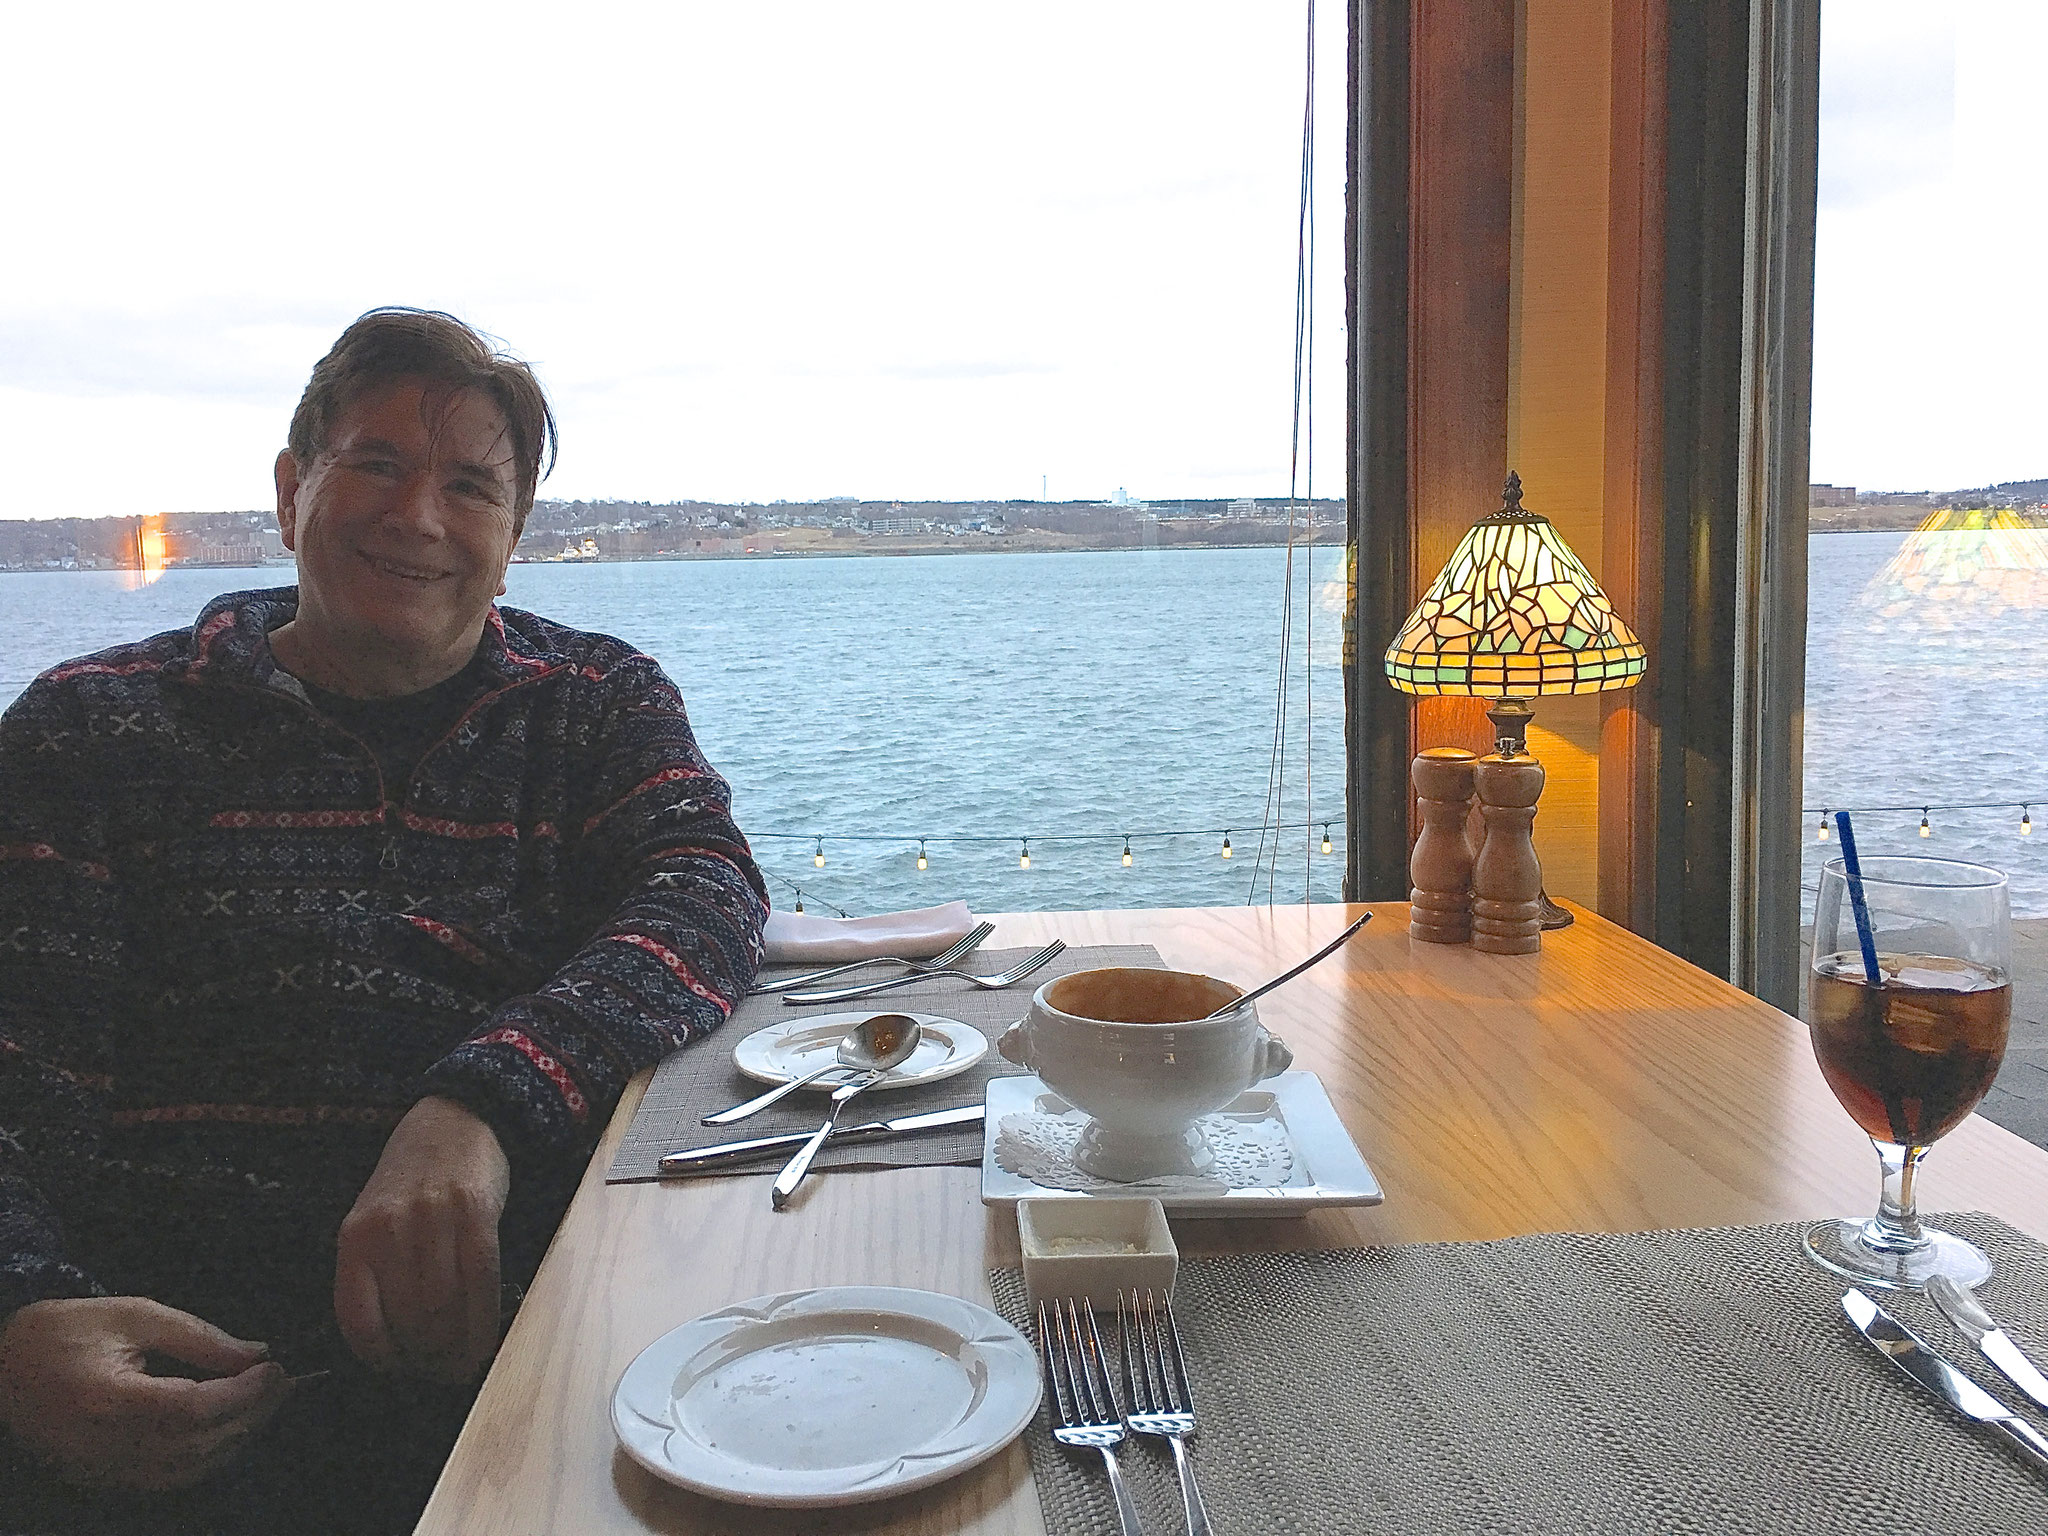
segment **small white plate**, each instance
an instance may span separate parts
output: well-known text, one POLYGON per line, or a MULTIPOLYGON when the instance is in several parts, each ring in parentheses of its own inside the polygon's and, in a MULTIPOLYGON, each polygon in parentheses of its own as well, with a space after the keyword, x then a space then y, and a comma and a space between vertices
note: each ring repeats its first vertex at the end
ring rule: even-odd
POLYGON ((942 1481, 992 1456, 1020 1433, 1036 1414, 1041 1392, 1037 1355, 1029 1341, 993 1311, 953 1296, 890 1287, 836 1287, 760 1297, 706 1314, 658 1338, 627 1367, 613 1397, 614 1430, 628 1455, 659 1478, 714 1498, 766 1506, 817 1507, 879 1500, 942 1481))
MULTIPOLYGON (((854 1025, 887 1009, 866 1009, 805 1016, 773 1023, 744 1037, 734 1049, 734 1065, 748 1077, 769 1084, 781 1084, 833 1060, 839 1043, 854 1025)), ((988 1054, 989 1040, 971 1025, 942 1016, 910 1012, 922 1029, 921 1040, 910 1058, 874 1086, 879 1091, 939 1080, 965 1071, 988 1054)), ((846 1080, 840 1073, 831 1073, 806 1087, 826 1094, 846 1080)))
POLYGON ((1314 1072, 1288 1070, 1247 1090, 1210 1120, 1234 1122, 1246 1141, 1263 1153, 1282 1157, 1287 1173, 1275 1183, 1232 1187, 1221 1179, 1174 1176, 1123 1184, 1097 1179, 1066 1164, 1037 1170, 1057 1183, 1044 1183, 1005 1167, 999 1151, 1006 1119, 1021 1115, 1072 1133, 1088 1119, 1034 1075, 992 1077, 987 1087, 982 1192, 985 1205, 1013 1205, 1022 1198, 1086 1199, 1098 1196, 1148 1196, 1158 1198, 1170 1217, 1287 1216, 1322 1207, 1376 1205, 1385 1197, 1314 1072))

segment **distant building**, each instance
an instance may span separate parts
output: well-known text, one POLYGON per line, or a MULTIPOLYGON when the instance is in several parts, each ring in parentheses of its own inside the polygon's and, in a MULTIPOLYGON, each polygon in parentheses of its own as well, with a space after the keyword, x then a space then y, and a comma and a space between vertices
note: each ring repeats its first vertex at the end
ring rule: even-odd
POLYGON ((1255 498, 1240 498, 1229 503, 1227 507, 1227 515, 1235 517, 1249 517, 1258 515, 1260 509, 1255 498))
POLYGON ((1809 507, 1851 507, 1857 505, 1857 495, 1854 486, 1839 486, 1828 484, 1811 484, 1809 488, 1809 507))

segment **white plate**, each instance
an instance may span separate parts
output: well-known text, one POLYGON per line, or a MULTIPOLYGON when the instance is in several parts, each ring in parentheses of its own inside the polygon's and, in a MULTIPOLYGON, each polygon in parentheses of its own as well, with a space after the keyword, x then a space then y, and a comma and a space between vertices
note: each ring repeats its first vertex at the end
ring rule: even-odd
MULTIPOLYGON (((746 1035, 734 1048, 734 1065, 746 1076, 765 1083, 780 1084, 833 1060, 839 1043, 854 1025, 887 1009, 869 1009, 809 1015, 780 1021, 746 1035)), ((921 1025, 921 1040, 910 1058, 877 1084, 874 1092, 947 1078, 967 1070, 984 1057, 989 1049, 988 1039, 971 1025, 947 1017, 921 1013, 909 1013, 921 1025)), ((832 1072, 806 1088, 827 1094, 846 1079, 832 1072)))
POLYGON ((987 1308, 938 1293, 886 1287, 837 1287, 761 1297, 706 1314, 658 1338, 626 1368, 613 1398, 614 1432, 629 1455, 657 1477, 711 1497, 755 1505, 816 1507, 878 1500, 939 1482, 989 1458, 1017 1436, 1035 1415, 1042 1392, 1035 1348, 1014 1328, 987 1308))
POLYGON ((1238 1187, 1203 1177, 1168 1177, 1127 1184, 1095 1179, 1067 1165, 1040 1175, 1057 1182, 1041 1182, 1004 1166, 999 1152, 1008 1152, 1014 1162, 1016 1142, 1001 1149, 1005 1121, 1014 1115, 1038 1118, 1040 1129, 1076 1131, 1088 1118, 1032 1075, 993 1077, 987 1087, 982 1195, 985 1204, 1012 1205, 1022 1197, 1087 1199, 1093 1196, 1156 1196, 1172 1216, 1286 1216, 1321 1207, 1381 1204, 1385 1196, 1313 1072, 1288 1071, 1248 1089, 1213 1119, 1233 1123, 1254 1155, 1270 1156, 1277 1147, 1287 1163, 1287 1173, 1275 1183, 1238 1187))

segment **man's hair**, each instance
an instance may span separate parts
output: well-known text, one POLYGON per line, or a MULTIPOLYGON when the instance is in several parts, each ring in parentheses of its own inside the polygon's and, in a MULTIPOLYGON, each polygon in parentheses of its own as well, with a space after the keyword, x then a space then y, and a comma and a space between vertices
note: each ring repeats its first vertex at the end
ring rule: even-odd
POLYGON ((558 438, 554 414, 529 365, 494 348, 491 342, 462 321, 440 312, 389 306, 367 312, 349 326, 315 368, 291 419, 287 448, 302 467, 323 450, 338 414, 371 390, 403 378, 423 378, 481 394, 498 406, 510 430, 515 457, 515 521, 523 527, 543 475, 554 465, 558 438))

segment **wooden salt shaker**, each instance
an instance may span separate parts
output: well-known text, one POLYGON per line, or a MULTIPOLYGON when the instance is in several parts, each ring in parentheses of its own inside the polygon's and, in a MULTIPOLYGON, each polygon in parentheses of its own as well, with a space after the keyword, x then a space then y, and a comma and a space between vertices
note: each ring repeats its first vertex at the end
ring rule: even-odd
POLYGON ((1473 768, 1475 786, 1485 824, 1485 836, 1472 868, 1472 944, 1475 949, 1494 954, 1530 954, 1541 948, 1541 868, 1533 846, 1532 826, 1545 775, 1540 762, 1526 755, 1497 753, 1478 759, 1473 768))
POLYGON ((1411 854, 1411 938, 1433 943, 1465 943, 1471 939, 1471 884, 1474 856, 1465 831, 1474 791, 1475 754, 1462 748, 1440 747, 1423 750, 1411 763, 1411 777, 1424 823, 1411 854))

